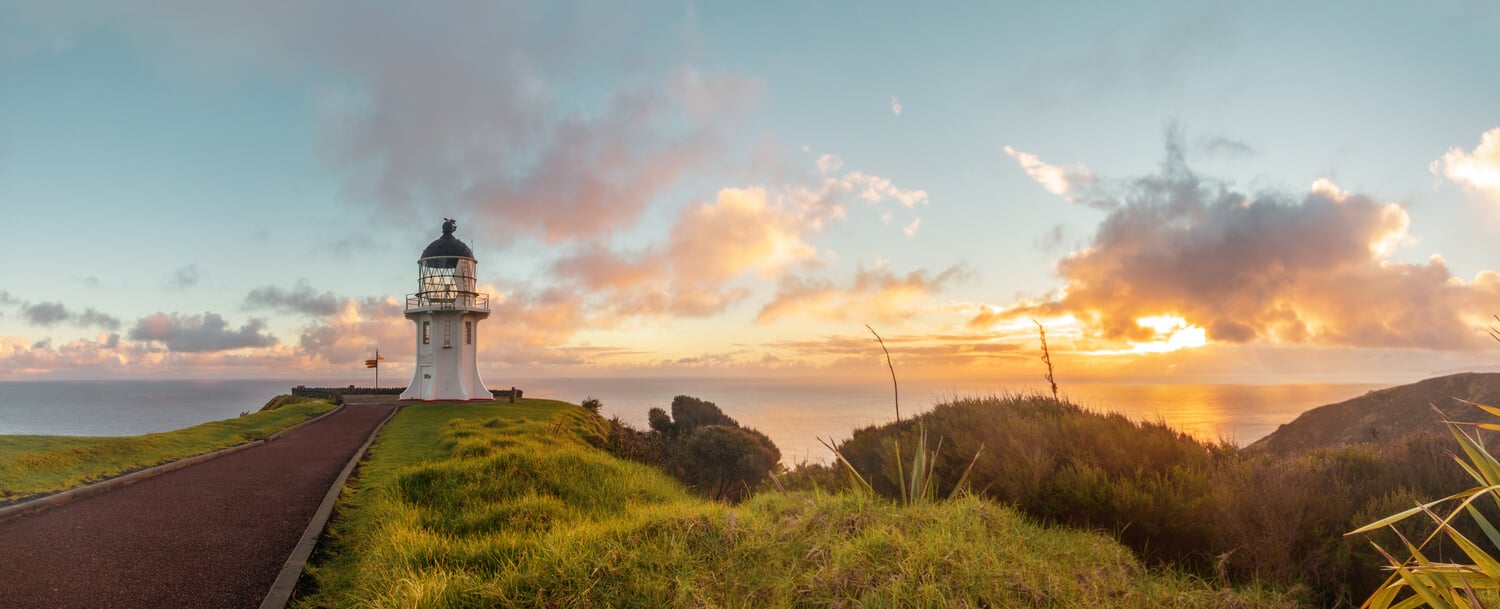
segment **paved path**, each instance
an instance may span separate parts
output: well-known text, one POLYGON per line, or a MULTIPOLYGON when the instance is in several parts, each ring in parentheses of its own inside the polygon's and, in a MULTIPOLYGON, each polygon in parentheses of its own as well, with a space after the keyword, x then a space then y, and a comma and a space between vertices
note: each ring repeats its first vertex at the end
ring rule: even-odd
POLYGON ((0 609, 47 608, 201 608, 210 609, 257 608, 340 470, 395 404, 356 404, 274 441, 35 514, 0 523, 0 609))

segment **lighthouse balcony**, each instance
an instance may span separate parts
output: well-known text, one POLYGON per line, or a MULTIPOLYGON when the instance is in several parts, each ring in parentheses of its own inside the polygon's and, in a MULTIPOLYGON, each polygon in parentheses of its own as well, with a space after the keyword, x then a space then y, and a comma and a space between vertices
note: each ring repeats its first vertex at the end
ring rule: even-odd
POLYGON ((480 293, 449 291, 442 292, 425 292, 407 295, 406 311, 423 310, 466 310, 489 311, 489 295, 480 293))

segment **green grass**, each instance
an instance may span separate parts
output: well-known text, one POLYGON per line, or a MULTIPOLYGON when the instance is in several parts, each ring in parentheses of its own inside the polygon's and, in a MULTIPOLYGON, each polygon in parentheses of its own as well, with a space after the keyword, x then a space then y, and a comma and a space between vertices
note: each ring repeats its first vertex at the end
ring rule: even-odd
POLYGON ((334 408, 329 402, 317 400, 287 405, 276 409, 166 432, 124 437, 100 437, 21 435, 0 435, 0 503, 69 489, 122 474, 236 445, 271 434, 334 408))
POLYGON ((569 607, 1004 607, 1283 607, 1293 603, 1264 590, 1225 591, 1184 576, 1147 570, 1127 549, 1102 534, 1039 526, 1006 507, 974 498, 906 507, 865 494, 765 493, 735 507, 699 499, 656 469, 615 458, 589 445, 604 432, 603 421, 577 405, 530 399, 514 404, 408 406, 384 427, 358 477, 343 491, 337 516, 306 576, 297 607, 442 608, 514 606, 569 607))

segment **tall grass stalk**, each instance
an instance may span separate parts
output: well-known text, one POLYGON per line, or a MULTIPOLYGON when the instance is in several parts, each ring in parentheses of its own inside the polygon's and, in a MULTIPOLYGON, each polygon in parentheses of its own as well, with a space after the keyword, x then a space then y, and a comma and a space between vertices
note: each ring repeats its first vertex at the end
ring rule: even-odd
POLYGON ((1053 399, 1058 400, 1058 388, 1055 381, 1054 372, 1045 335, 1045 329, 1041 323, 1033 319, 1033 323, 1037 325, 1039 331, 1042 354, 1041 358, 1046 366, 1047 370, 1045 378, 1049 382, 1053 399))
MULTIPOLYGON (((887 365, 892 379, 893 389, 893 397, 895 405, 896 421, 898 425, 901 421, 899 406, 899 390, 892 360, 889 352, 880 336, 870 325, 866 324, 866 328, 876 337, 884 353, 887 365)), ((902 480, 907 479, 903 470, 902 472, 900 439, 898 435, 895 441, 896 461, 898 469, 898 478, 902 480)), ((910 504, 911 500, 903 484, 901 491, 903 504, 910 504)))
MULTIPOLYGON (((1453 457, 1475 481, 1477 486, 1433 502, 1426 503, 1383 518, 1352 531, 1346 535, 1362 534, 1388 527, 1399 537, 1407 558, 1400 559, 1377 543, 1371 543, 1386 558, 1391 575, 1362 606, 1372 609, 1431 607, 1435 609, 1493 607, 1500 603, 1500 563, 1491 552, 1500 548, 1500 532, 1473 504, 1487 496, 1500 508, 1500 461, 1488 451, 1479 437, 1479 429, 1500 430, 1500 425, 1488 423, 1474 424, 1475 432, 1472 436, 1463 430, 1460 423, 1444 420, 1464 455, 1453 457), (1417 515, 1426 516, 1436 527, 1420 544, 1414 544, 1393 525, 1417 515), (1440 539, 1446 539, 1462 551, 1470 564, 1440 562, 1430 559, 1423 551, 1440 539), (1458 531, 1453 523, 1463 515, 1473 519, 1488 539, 1491 549, 1487 551, 1458 531), (1444 514, 1434 509, 1444 505, 1451 505, 1444 514)), ((1493 415, 1500 416, 1500 408, 1460 400, 1493 415)))

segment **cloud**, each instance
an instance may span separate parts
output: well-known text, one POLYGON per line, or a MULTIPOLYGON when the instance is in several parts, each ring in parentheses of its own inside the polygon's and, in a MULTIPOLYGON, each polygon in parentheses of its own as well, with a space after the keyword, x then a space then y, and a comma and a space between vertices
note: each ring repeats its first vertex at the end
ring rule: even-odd
POLYGON ((726 142, 741 136, 764 93, 762 81, 729 72, 701 72, 682 65, 691 37, 660 36, 662 26, 690 29, 677 6, 610 6, 583 2, 465 4, 437 12, 414 4, 337 1, 316 4, 284 0, 244 3, 221 0, 189 5, 177 2, 134 4, 125 8, 77 7, 30 11, 72 20, 74 29, 109 28, 133 39, 142 50, 217 78, 255 68, 317 80, 321 146, 329 162, 343 172, 350 200, 374 202, 384 222, 403 223, 430 219, 435 206, 479 230, 557 242, 589 241, 634 224, 648 203, 680 183, 723 166, 726 142))
POLYGON ((122 324, 118 318, 98 311, 91 307, 80 313, 75 314, 60 302, 43 302, 41 303, 22 303, 21 315, 28 323, 38 326, 49 327, 67 323, 85 327, 92 326, 108 330, 118 330, 122 324))
POLYGON ((198 353, 269 347, 277 343, 276 338, 264 333, 266 326, 265 320, 253 318, 238 329, 232 329, 223 317, 212 312, 188 316, 158 312, 138 320, 128 335, 131 340, 157 342, 174 352, 198 353))
POLYGON ((300 279, 291 290, 284 290, 276 286, 263 286, 252 289, 245 298, 245 307, 252 310, 266 309, 290 313, 298 313, 310 316, 326 316, 338 313, 343 306, 342 299, 330 292, 316 293, 305 279, 300 279))
POLYGON ((1037 155, 1017 150, 1008 145, 1003 148, 1006 155, 1014 159, 1025 173, 1050 193, 1063 196, 1070 202, 1106 209, 1113 206, 1108 201, 1093 196, 1096 184, 1096 177, 1085 167, 1077 164, 1067 167, 1053 165, 1043 162, 1037 155))
POLYGON ((1220 136, 1198 138, 1195 148, 1206 157, 1212 159, 1216 158, 1229 159, 1245 158, 1255 156, 1258 152, 1255 148, 1245 142, 1220 136))
POLYGON ((692 205, 680 212, 665 242, 640 252, 616 252, 597 244, 565 255, 552 264, 552 274, 604 297, 599 304, 619 315, 701 317, 714 314, 749 295, 748 289, 730 284, 744 275, 773 276, 790 265, 812 259, 817 251, 803 239, 804 219, 793 209, 775 203, 764 189, 721 189, 715 201, 692 205))
MULTIPOLYGON (((915 232, 917 208, 929 204, 929 194, 923 189, 906 189, 896 186, 890 179, 855 170, 839 173, 843 169, 844 159, 832 154, 820 154, 814 163, 818 172, 815 186, 797 185, 786 188, 783 193, 812 231, 821 230, 826 224, 842 220, 851 205, 860 204, 873 207, 885 202, 896 202, 914 217, 908 225, 915 232)), ((887 222, 895 218, 893 214, 882 219, 887 222)))
POLYGON ((95 375, 110 371, 119 371, 124 369, 127 359, 115 350, 119 345, 119 334, 111 334, 95 340, 78 339, 61 345, 54 345, 49 341, 35 341, 25 338, 0 336, 0 377, 34 377, 64 370, 77 374, 95 375))
POLYGON ((903 107, 899 99, 893 96, 890 101, 890 107, 892 114, 898 117, 902 115, 903 107))
POLYGON ((173 271, 166 279, 166 286, 171 289, 184 289, 196 286, 200 283, 202 275, 196 263, 193 263, 173 271))
POLYGON ((1460 148, 1452 148, 1440 158, 1431 162, 1428 169, 1436 176, 1444 177, 1467 188, 1484 194, 1495 201, 1500 202, 1500 128, 1494 128, 1482 134, 1480 144, 1471 152, 1466 152, 1460 148))
POLYGON ((414 342, 413 323, 404 318, 404 304, 393 297, 373 298, 339 298, 327 293, 314 296, 301 281, 295 291, 303 294, 303 298, 294 297, 276 306, 319 317, 302 328, 296 347, 299 354, 311 360, 317 360, 336 365, 353 363, 369 358, 375 347, 381 348, 384 354, 395 360, 404 356, 408 359, 413 354, 414 342))
POLYGON ((1167 159, 1160 174, 1142 177, 1111 194, 1116 208, 1103 220, 1088 246, 1057 261, 1057 272, 1068 283, 1055 298, 975 315, 969 326, 978 329, 1000 321, 1047 315, 1072 315, 1095 337, 1118 341, 1150 341, 1161 337, 1139 319, 1161 316, 1178 316, 1188 325, 1205 329, 1208 341, 1306 344, 1388 348, 1468 349, 1480 346, 1475 324, 1500 296, 1500 275, 1487 270, 1468 284, 1452 275, 1439 256, 1419 265, 1389 259, 1393 249, 1412 242, 1407 233, 1410 220, 1402 206, 1343 191, 1325 179, 1299 197, 1275 194, 1251 196, 1235 191, 1226 183, 1194 174, 1181 159, 1180 148, 1169 141, 1167 159))
POLYGON ((118 330, 122 325, 120 320, 115 316, 100 312, 95 309, 90 307, 83 312, 74 316, 74 321, 78 324, 84 326, 92 326, 108 330, 118 330))
POLYGON ((817 157, 815 185, 787 187, 775 192, 762 187, 721 189, 713 201, 695 203, 680 211, 663 242, 633 251, 610 248, 598 243, 576 248, 553 261, 550 276, 585 293, 587 309, 614 317, 702 317, 716 314, 751 295, 744 283, 756 279, 776 279, 795 267, 816 262, 817 249, 810 243, 821 230, 845 217, 848 208, 889 206, 913 215, 913 221, 901 230, 911 235, 920 224, 915 209, 929 202, 926 191, 903 189, 886 178, 857 171, 843 171, 843 159, 827 154, 817 157))
POLYGON ((45 302, 36 304, 28 304, 22 308, 22 315, 30 324, 41 326, 52 326, 70 319, 71 315, 63 304, 58 302, 45 302))
POLYGON ((882 265, 872 269, 859 268, 849 287, 840 287, 825 279, 810 279, 792 276, 784 277, 773 300, 764 306, 756 319, 756 323, 769 323, 786 317, 801 316, 830 321, 890 322, 909 318, 918 313, 915 304, 954 282, 968 278, 972 273, 964 266, 953 266, 934 276, 924 270, 913 271, 900 277, 882 265))

